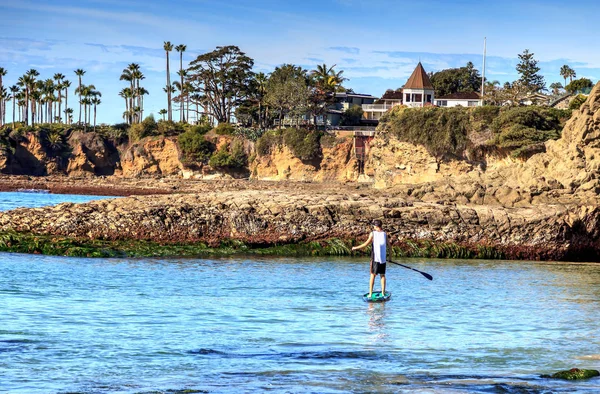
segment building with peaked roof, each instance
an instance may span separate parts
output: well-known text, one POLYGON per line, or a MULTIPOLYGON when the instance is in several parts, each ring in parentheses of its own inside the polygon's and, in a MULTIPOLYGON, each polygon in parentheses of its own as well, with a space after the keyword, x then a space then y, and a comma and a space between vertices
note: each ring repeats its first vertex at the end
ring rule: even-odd
POLYGON ((459 106, 466 107, 473 107, 482 105, 482 100, 480 94, 476 92, 458 92, 435 98, 435 105, 442 107, 455 107, 459 106))
POLYGON ((421 107, 434 104, 434 88, 429 77, 422 66, 420 61, 417 66, 406 83, 403 88, 403 104, 409 107, 421 107))

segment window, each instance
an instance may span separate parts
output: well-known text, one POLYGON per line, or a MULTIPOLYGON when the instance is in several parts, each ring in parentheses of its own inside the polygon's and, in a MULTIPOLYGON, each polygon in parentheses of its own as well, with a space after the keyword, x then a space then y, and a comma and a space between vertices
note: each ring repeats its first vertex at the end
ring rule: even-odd
POLYGON ((410 94, 406 94, 405 97, 406 97, 405 102, 411 102, 411 96, 410 94))
POLYGON ((447 101, 445 100, 438 100, 437 103, 438 106, 443 107, 447 107, 447 101))
POLYGON ((422 102, 422 96, 423 98, 422 94, 415 94, 415 96, 414 101, 417 102, 422 102))
POLYGON ((432 101, 432 95, 428 94, 427 97, 426 103, 427 101, 427 103, 431 103, 432 101))
POLYGON ((478 106, 479 102, 478 104, 478 101, 468 101, 467 106, 469 107, 473 107, 478 106))

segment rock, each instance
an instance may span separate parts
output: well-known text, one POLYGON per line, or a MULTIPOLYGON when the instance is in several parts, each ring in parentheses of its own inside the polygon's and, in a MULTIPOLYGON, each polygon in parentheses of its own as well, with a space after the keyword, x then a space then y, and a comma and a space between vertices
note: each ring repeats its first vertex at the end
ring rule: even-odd
POLYGON ((588 379, 600 376, 600 371, 597 370, 573 368, 573 369, 558 372, 551 375, 541 375, 542 378, 550 378, 568 380, 577 380, 588 379))

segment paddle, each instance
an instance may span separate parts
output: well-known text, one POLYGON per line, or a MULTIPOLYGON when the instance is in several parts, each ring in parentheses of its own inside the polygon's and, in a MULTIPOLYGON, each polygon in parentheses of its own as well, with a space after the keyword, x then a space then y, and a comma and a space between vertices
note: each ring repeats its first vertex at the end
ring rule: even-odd
POLYGON ((426 278, 429 280, 433 280, 433 277, 429 274, 418 270, 413 268, 396 262, 389 260, 387 261, 392 263, 403 267, 417 272, 421 274, 426 278))

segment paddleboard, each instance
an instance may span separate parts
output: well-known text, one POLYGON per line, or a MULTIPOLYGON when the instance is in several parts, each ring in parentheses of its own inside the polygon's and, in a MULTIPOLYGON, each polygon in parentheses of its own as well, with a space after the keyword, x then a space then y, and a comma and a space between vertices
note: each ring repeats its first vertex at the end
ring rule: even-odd
POLYGON ((385 292, 385 294, 382 294, 381 291, 375 292, 375 290, 372 294, 371 298, 369 298, 369 294, 365 293, 363 296, 363 300, 367 302, 384 302, 390 300, 391 296, 391 292, 385 292))

